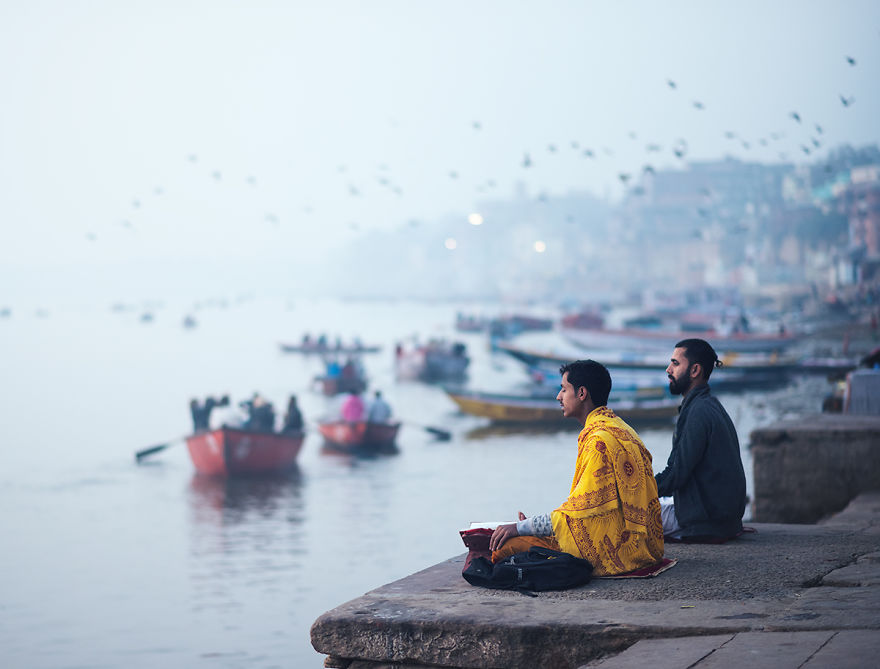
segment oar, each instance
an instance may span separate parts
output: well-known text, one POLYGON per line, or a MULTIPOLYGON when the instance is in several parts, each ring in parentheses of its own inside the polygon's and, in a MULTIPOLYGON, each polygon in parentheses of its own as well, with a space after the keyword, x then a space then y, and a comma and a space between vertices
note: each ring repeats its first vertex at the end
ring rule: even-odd
POLYGON ((417 425, 427 432, 435 436, 438 440, 443 441, 450 440, 452 436, 451 432, 436 427, 425 425, 417 425))
POLYGON ((142 459, 154 454, 162 451, 180 442, 184 438, 179 438, 165 443, 159 444, 140 450, 135 453, 136 462, 140 463, 142 459))

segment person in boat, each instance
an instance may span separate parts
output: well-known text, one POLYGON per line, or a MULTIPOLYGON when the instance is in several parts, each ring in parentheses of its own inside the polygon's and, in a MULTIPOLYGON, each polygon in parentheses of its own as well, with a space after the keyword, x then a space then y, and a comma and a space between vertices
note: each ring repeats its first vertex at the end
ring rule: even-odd
POLYGON ((606 406, 611 387, 610 374, 604 366, 592 360, 580 360, 563 365, 560 369, 562 377, 557 399, 562 407, 563 415, 578 420, 584 426, 579 435, 575 471, 569 495, 558 508, 550 513, 529 517, 519 512, 519 522, 497 526, 488 543, 494 563, 516 553, 526 551, 533 545, 569 553, 587 560, 592 564, 596 575, 616 575, 658 563, 663 558, 664 545, 660 507, 650 454, 635 431, 606 406))
POLYGON ((736 429, 726 410, 711 392, 708 382, 712 369, 722 364, 712 346, 704 340, 693 338, 676 342, 667 372, 671 394, 683 396, 673 436, 672 450, 665 469, 656 476, 663 516, 664 533, 670 538, 688 541, 723 541, 742 533, 742 519, 746 504, 746 482, 736 429))
POLYGON ((243 429, 247 423, 248 417, 241 405, 237 406, 231 404, 228 395, 224 395, 217 407, 210 417, 209 423, 211 431, 223 428, 243 429))
POLYGON ((392 413, 390 405, 383 398, 381 391, 376 390, 373 398, 369 405, 367 412, 367 421, 370 423, 388 423, 392 413))
POLYGON ((327 378, 332 379, 337 379, 341 376, 342 368, 339 363, 335 358, 330 358, 325 361, 325 366, 326 374, 327 378))
POLYGON ((359 372, 357 364, 353 358, 349 357, 346 361, 341 370, 341 377, 346 380, 353 380, 359 377, 359 372))
POLYGON ((288 405, 281 431, 282 434, 300 433, 303 429, 303 420, 302 415, 298 406, 296 395, 291 395, 289 399, 288 405))
POLYGON ((252 398, 241 403, 242 408, 247 412, 248 417, 243 427, 246 430, 258 432, 274 432, 275 415, 274 406, 259 394, 255 392, 252 398))
POLYGON ((214 398, 208 397, 202 405, 197 398, 192 398, 190 402, 190 409, 193 425, 193 432, 198 433, 209 429, 209 421, 210 413, 214 406, 214 398))
POLYGON ((351 423, 356 423, 364 420, 365 414, 365 406, 363 400, 358 392, 350 392, 343 402, 340 411, 342 420, 351 423))
POLYGON ((194 433, 205 431, 210 429, 211 414, 215 408, 228 406, 229 402, 228 396, 224 395, 220 400, 216 400, 211 396, 207 397, 203 405, 194 397, 190 403, 190 409, 193 422, 194 433))

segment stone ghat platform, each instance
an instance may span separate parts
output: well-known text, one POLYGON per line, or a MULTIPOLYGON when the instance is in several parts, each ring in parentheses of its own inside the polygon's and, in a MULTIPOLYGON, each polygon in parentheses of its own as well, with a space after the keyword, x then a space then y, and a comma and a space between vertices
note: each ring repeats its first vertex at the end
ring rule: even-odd
POLYGON ((680 560, 676 566, 653 579, 595 580, 582 587, 562 592, 543 592, 532 598, 516 592, 487 590, 470 586, 461 576, 464 554, 377 589, 325 613, 312 625, 311 638, 316 651, 328 655, 325 666, 355 669, 434 667, 491 668, 661 667, 813 667, 878 666, 880 642, 880 491, 859 495, 845 510, 819 525, 749 523, 758 531, 723 545, 667 544, 666 555, 680 560))

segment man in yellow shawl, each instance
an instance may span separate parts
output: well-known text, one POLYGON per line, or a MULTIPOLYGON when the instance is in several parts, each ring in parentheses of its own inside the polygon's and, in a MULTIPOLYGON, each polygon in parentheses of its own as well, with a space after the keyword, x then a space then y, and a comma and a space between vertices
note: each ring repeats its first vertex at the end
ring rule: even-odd
POLYGON ((578 438, 578 451, 575 472, 568 498, 552 513, 527 518, 520 512, 519 522, 498 526, 490 538, 493 563, 537 545, 569 553, 587 560, 594 566, 594 575, 616 575, 655 564, 663 558, 664 548, 662 524, 656 481, 653 474, 651 456, 634 430, 618 417, 606 406, 611 387, 610 374, 604 366, 591 359, 564 364, 560 369, 562 375, 561 388, 557 396, 564 416, 578 419, 584 426, 578 438))

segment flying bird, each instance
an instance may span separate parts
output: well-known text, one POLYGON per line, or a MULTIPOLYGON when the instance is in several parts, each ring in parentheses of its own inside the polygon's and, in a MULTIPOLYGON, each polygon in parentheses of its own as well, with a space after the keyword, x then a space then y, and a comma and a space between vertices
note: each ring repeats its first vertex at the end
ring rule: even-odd
POLYGON ((620 180, 623 184, 627 183, 631 177, 631 175, 627 173, 620 173, 618 176, 620 180))
POLYGON ((854 103, 854 97, 847 98, 840 94, 840 98, 841 102, 844 107, 848 107, 854 103))
POLYGON ((794 111, 790 113, 790 117, 794 119, 796 122, 801 123, 801 118, 799 114, 795 111, 794 111))
POLYGON ((856 65, 856 61, 853 57, 847 56, 846 57, 846 61, 847 61, 849 65, 854 66, 856 65))
POLYGON ((736 137, 736 133, 732 131, 726 131, 724 134, 726 139, 735 139, 736 137))
POLYGON ((457 179, 459 175, 457 171, 450 171, 449 173, 449 177, 452 179, 457 179))
POLYGON ((816 138, 810 138, 812 143, 813 144, 815 148, 819 148, 821 144, 816 138))
POLYGON ((807 155, 810 155, 811 152, 809 147, 808 147, 804 145, 800 145, 801 150, 807 155))
POLYGON ((221 180, 222 175, 220 171, 217 170, 213 171, 212 176, 217 181, 221 180))
POLYGON ((692 103, 694 108, 698 110, 703 110, 705 107, 703 103, 699 101, 695 101, 692 103))
POLYGON ((590 149, 586 149, 582 152, 585 157, 592 158, 594 157, 594 152, 590 149))
POLYGON ((575 141, 571 141, 571 148, 575 150, 579 149, 579 142, 575 141))
POLYGON ((655 174, 655 169, 652 165, 648 164, 647 164, 643 166, 643 172, 646 173, 655 174))
POLYGON ((815 127, 818 134, 822 134, 823 132, 823 127, 818 124, 816 124, 815 127))
POLYGON ((554 153, 556 152, 557 148, 555 144, 549 144, 547 148, 549 152, 554 153))
POLYGON ((667 85, 672 89, 676 89, 677 85, 675 81, 671 80, 667 80, 667 85))
POLYGON ((645 148, 647 152, 659 152, 663 149, 662 148, 659 144, 651 143, 653 144, 647 144, 645 148))
POLYGON ((482 126, 481 122, 477 121, 475 121, 472 123, 472 127, 476 130, 481 130, 482 126))
POLYGON ((531 167, 532 163, 532 161, 528 153, 525 153, 523 158, 522 165, 523 168, 527 168, 531 167))

